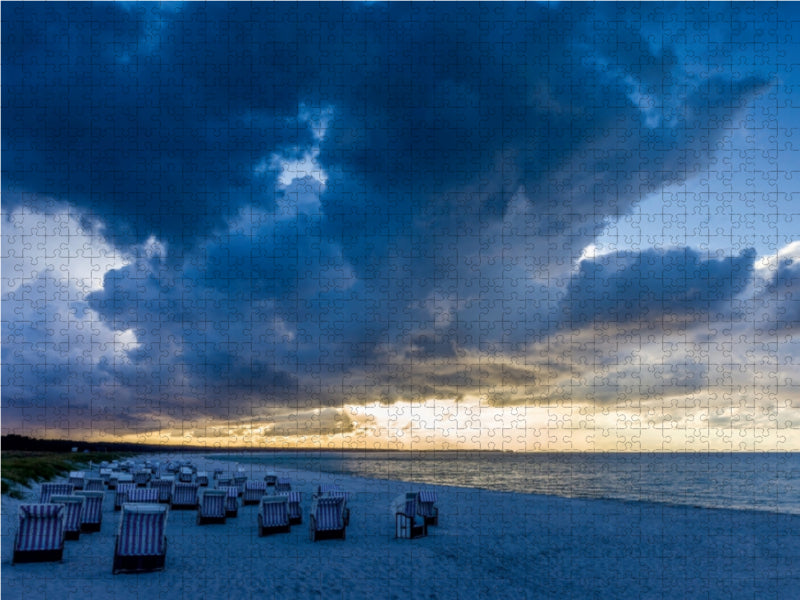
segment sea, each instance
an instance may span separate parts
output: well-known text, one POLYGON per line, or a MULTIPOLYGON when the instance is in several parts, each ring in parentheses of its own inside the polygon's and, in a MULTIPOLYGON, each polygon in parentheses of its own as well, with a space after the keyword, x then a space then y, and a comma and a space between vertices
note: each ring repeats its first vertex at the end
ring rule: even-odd
POLYGON ((477 451, 430 451, 422 452, 327 450, 323 451, 273 451, 217 455, 209 458, 270 465, 277 469, 311 471, 370 478, 576 498, 589 498, 655 502, 678 505, 800 514, 800 453, 524 453, 477 451))

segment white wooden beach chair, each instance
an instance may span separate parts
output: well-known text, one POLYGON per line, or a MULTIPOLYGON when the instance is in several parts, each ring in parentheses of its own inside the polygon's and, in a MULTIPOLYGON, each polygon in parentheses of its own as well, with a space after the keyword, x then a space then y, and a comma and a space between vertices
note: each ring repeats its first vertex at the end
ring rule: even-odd
POLYGON ((83 497, 76 495, 52 495, 50 501, 54 504, 60 504, 64 505, 64 536, 65 540, 79 540, 81 531, 81 519, 84 501, 83 497))
POLYGON ((43 483, 41 486, 39 502, 41 504, 50 503, 50 500, 53 495, 72 495, 74 491, 74 485, 67 483, 43 483))
POLYGON ((86 474, 84 471, 71 471, 69 474, 69 483, 73 485, 75 490, 79 490, 83 489, 85 484, 86 474))
POLYGON ((163 503, 171 503, 174 484, 174 478, 170 476, 164 476, 163 478, 151 480, 149 485, 151 489, 157 490, 158 494, 158 502, 163 503))
POLYGON ((288 505, 288 501, 286 496, 261 496, 259 504, 258 518, 259 538, 271 533, 286 533, 290 532, 291 526, 289 518, 288 505))
POLYGON ((63 556, 64 538, 64 504, 28 504, 19 506, 19 526, 14 541, 12 563, 56 561, 61 561, 63 556))
POLYGON ((279 493, 287 497, 289 516, 290 524, 293 525, 302 524, 301 492, 297 491, 284 491, 279 493))
POLYGON ((114 510, 119 511, 127 500, 129 493, 136 489, 136 484, 132 482, 127 482, 125 483, 118 483, 115 490, 115 497, 114 510))
POLYGON ((198 504, 198 492, 199 486, 195 483, 176 482, 173 491, 171 505, 173 509, 196 509, 198 504))
POLYGON ((127 503, 159 503, 159 492, 157 489, 149 488, 134 488, 127 493, 127 503))
POLYGON ((309 537, 314 543, 319 539, 337 538, 346 539, 345 500, 344 496, 334 496, 325 494, 315 497, 312 501, 309 522, 309 537))
POLYGON ((166 527, 168 507, 158 504, 124 504, 122 511, 118 533, 116 539, 112 573, 116 574, 122 572, 140 572, 164 569, 167 548, 166 527))
POLYGON ((267 484, 263 481, 245 481, 242 496, 242 500, 243 506, 254 504, 258 504, 260 501, 262 496, 266 495, 267 484))
POLYGON ((74 493, 84 498, 83 509, 81 515, 81 532, 86 533, 101 531, 102 519, 102 514, 104 498, 104 493, 101 491, 83 490, 74 493))
POLYGON ((201 525, 209 523, 220 523, 224 524, 226 520, 226 506, 227 492, 224 490, 214 490, 208 489, 201 492, 199 496, 199 500, 197 520, 197 524, 201 525))
POLYGON ((437 498, 437 494, 433 491, 421 491, 418 493, 417 504, 417 514, 424 518, 427 526, 438 526, 438 507, 436 506, 437 498))
POLYGON ((410 539, 427 536, 427 527, 425 518, 417 514, 417 506, 418 492, 409 492, 396 497, 391 504, 391 510, 395 519, 395 538, 401 538, 410 539))

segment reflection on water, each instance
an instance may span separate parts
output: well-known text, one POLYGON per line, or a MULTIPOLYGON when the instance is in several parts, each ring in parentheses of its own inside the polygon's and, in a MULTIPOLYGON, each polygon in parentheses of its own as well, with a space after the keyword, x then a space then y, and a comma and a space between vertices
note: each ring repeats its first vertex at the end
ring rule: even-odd
POLYGON ((800 453, 731 454, 721 453, 696 454, 618 453, 512 453, 490 452, 267 452, 240 455, 219 455, 214 458, 273 465, 279 468, 322 472, 354 476, 527 493, 548 494, 567 497, 606 498, 649 501, 710 507, 764 510, 800 514, 800 453))

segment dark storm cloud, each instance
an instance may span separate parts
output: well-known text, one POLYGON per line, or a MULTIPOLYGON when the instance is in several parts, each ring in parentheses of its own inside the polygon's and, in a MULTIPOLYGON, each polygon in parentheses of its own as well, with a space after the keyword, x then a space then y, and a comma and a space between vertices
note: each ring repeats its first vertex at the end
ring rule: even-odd
POLYGON ((581 261, 579 271, 571 281, 563 302, 565 316, 564 325, 582 326, 594 322, 623 324, 641 321, 657 321, 666 316, 719 319, 721 315, 735 313, 735 297, 751 283, 755 254, 752 249, 743 251, 739 256, 720 259, 705 259, 697 252, 690 249, 676 249, 665 251, 622 252, 581 261))

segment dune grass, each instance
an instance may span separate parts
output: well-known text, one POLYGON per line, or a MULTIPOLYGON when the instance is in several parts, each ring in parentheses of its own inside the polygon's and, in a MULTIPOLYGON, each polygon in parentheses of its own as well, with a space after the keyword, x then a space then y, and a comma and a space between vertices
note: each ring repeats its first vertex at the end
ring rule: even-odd
POLYGON ((22 493, 20 486, 29 487, 31 482, 47 481, 72 470, 78 470, 91 461, 98 463, 102 461, 109 461, 120 458, 126 453, 59 453, 16 451, 3 451, 0 466, 0 476, 2 480, 2 494, 8 494, 12 497, 20 497, 22 493))

